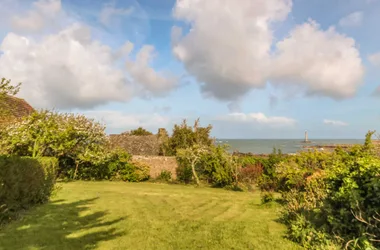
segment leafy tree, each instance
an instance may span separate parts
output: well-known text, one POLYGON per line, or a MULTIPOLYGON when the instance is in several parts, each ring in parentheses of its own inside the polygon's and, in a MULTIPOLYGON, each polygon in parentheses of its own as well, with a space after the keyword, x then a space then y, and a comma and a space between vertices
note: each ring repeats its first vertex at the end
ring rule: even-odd
POLYGON ((131 130, 129 134, 132 135, 137 136, 141 136, 154 135, 149 131, 148 131, 145 129, 141 127, 138 128, 134 130, 131 130))
POLYGON ((35 112, 21 121, 7 127, 3 133, 3 137, 0 143, 1 148, 7 153, 13 155, 37 157, 46 156, 51 156, 59 158, 70 158, 75 162, 76 166, 75 177, 80 163, 86 161, 102 149, 106 145, 107 139, 104 126, 82 115, 67 114, 44 110, 35 112))
POLYGON ((196 165, 201 162, 202 157, 208 152, 208 148, 201 145, 194 145, 191 147, 178 149, 177 154, 177 158, 181 158, 183 162, 190 164, 190 165, 192 172, 193 177, 195 180, 197 185, 199 186, 200 182, 196 169, 196 165))
POLYGON ((163 151, 168 155, 176 155, 177 150, 190 148, 196 145, 210 147, 213 143, 213 139, 210 138, 210 134, 213 127, 210 125, 206 127, 199 127, 199 119, 197 119, 192 127, 187 125, 187 121, 183 120, 182 124, 178 125, 174 125, 172 136, 168 138, 168 140, 163 143, 163 151))

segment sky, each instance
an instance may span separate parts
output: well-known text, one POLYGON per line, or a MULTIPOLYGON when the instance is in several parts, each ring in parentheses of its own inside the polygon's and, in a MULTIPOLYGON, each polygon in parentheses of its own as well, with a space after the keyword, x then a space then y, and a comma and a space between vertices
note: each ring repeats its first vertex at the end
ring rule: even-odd
POLYGON ((283 139, 302 138, 306 129, 310 139, 362 139, 367 131, 378 129, 380 122, 380 35, 378 31, 380 20, 380 0, 143 0, 0 0, 0 76, 22 84, 19 95, 37 109, 53 109, 58 111, 80 113, 105 124, 107 133, 121 133, 141 126, 155 132, 160 128, 172 129, 173 125, 186 118, 190 124, 199 117, 202 125, 213 124, 212 135, 218 138, 267 139, 283 139))

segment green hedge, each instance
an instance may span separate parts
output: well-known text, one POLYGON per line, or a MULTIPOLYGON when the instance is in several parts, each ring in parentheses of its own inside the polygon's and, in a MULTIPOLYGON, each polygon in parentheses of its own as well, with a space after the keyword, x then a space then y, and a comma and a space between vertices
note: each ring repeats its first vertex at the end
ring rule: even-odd
POLYGON ((0 223, 10 220, 19 210, 26 209, 35 204, 40 204, 46 202, 49 198, 52 192, 55 182, 56 172, 58 163, 55 158, 35 158, 11 156, 0 156, 0 223))

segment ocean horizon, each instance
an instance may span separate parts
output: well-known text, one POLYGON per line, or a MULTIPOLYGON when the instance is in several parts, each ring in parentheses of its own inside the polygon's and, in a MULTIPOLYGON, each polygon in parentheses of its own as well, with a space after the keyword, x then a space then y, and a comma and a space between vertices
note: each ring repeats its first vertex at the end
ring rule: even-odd
POLYGON ((238 151, 244 153, 264 154, 268 154, 272 152, 273 148, 280 149, 284 153, 296 153, 303 150, 303 146, 327 145, 350 144, 363 144, 365 139, 309 139, 309 143, 303 143, 303 139, 239 139, 225 139, 217 138, 216 141, 217 144, 225 144, 229 145, 229 152, 238 151))

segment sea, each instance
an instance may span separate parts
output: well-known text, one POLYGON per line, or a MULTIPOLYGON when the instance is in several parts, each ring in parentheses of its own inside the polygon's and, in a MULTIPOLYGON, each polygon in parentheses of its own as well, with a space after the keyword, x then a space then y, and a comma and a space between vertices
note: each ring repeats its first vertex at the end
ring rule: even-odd
POLYGON ((225 144, 229 145, 229 151, 231 152, 238 151, 242 153, 264 154, 268 154, 272 152, 273 148, 280 149, 282 152, 287 154, 294 153, 304 150, 304 146, 327 145, 350 144, 363 144, 365 140, 359 139, 318 139, 312 140, 308 143, 303 143, 303 139, 216 139, 216 144, 225 144))

